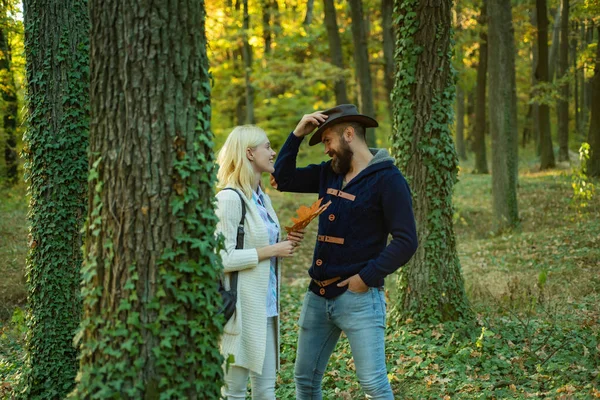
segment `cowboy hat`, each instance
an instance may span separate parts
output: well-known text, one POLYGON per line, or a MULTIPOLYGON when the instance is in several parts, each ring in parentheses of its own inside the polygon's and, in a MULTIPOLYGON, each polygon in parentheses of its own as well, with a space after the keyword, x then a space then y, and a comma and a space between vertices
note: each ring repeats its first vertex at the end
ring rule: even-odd
POLYGON ((309 145, 313 146, 321 142, 321 138, 323 131, 337 124, 345 122, 356 122, 366 128, 378 127, 378 122, 374 119, 365 115, 359 114, 355 105, 351 104, 342 104, 324 111, 322 113, 328 115, 327 120, 319 126, 309 141, 309 145))

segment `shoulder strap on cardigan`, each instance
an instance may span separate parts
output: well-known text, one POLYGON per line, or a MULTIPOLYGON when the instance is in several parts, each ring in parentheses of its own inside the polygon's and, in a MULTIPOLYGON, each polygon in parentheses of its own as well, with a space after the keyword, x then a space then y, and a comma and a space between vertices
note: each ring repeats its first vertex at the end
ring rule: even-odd
MULTIPOLYGON (((236 189, 230 188, 225 188, 221 190, 231 190, 238 194, 240 198, 242 210, 241 218, 238 226, 236 242, 236 249, 243 249, 244 239, 244 226, 246 211, 246 207, 244 199, 242 195, 236 189)), ((237 293, 237 285, 238 271, 236 271, 231 274, 230 286, 230 290, 235 293, 237 293)))

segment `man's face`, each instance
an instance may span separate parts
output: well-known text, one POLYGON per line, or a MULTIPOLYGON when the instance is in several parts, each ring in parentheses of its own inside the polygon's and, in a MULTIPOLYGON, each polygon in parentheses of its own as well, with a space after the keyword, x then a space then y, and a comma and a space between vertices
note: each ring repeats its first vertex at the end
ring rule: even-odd
POLYGON ((322 142, 324 146, 325 153, 329 155, 332 159, 332 168, 336 174, 342 174, 344 175, 348 173, 350 169, 353 155, 353 152, 343 136, 343 130, 334 126, 324 131, 322 135, 322 142))

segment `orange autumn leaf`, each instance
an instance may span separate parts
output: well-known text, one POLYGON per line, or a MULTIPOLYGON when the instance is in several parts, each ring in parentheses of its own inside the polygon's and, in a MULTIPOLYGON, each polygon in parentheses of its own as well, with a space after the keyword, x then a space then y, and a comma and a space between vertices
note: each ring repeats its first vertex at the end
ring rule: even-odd
POLYGON ((305 228, 311 221, 319 215, 326 210, 331 203, 330 201, 321 206, 322 198, 316 201, 309 207, 304 206, 300 206, 296 211, 298 216, 297 218, 292 217, 291 219, 294 225, 290 227, 284 227, 288 233, 301 230, 305 228))

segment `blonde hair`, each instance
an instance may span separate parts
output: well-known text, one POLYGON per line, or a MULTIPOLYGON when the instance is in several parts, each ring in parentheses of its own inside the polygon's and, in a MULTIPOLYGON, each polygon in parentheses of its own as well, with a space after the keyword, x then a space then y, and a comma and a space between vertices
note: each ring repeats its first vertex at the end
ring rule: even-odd
POLYGON ((246 152, 248 148, 254 148, 266 142, 268 139, 265 131, 258 127, 253 125, 242 125, 234 128, 227 138, 223 146, 219 151, 217 155, 217 164, 220 166, 217 174, 217 188, 222 189, 229 186, 239 189, 249 198, 252 196, 252 184, 255 178, 255 171, 250 161, 247 157, 246 152))

